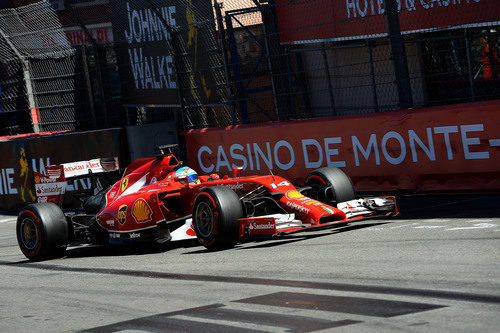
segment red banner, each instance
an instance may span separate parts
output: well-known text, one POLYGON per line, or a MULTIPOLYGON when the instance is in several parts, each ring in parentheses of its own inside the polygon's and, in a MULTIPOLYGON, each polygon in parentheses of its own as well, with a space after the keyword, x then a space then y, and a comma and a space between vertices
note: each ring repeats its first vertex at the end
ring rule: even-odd
MULTIPOLYGON (((385 35, 387 31, 385 17, 384 0, 343 0, 339 1, 321 0, 304 1, 300 0, 278 0, 276 9, 280 34, 280 39, 282 43, 353 39, 358 38, 376 37, 385 35)), ((399 12, 401 31, 408 33, 456 27, 485 26, 500 21, 500 6, 497 0, 396 0, 399 12)))
POLYGON ((303 183, 305 177, 315 169, 326 166, 342 167, 351 177, 358 191, 366 192, 381 191, 401 191, 420 192, 427 191, 500 190, 500 118, 498 114, 500 107, 500 100, 366 115, 348 116, 292 121, 259 125, 245 125, 216 129, 191 130, 185 133, 190 166, 205 174, 215 173, 231 175, 233 167, 242 167, 243 171, 239 175, 267 174, 272 173, 286 178, 298 184, 303 183))

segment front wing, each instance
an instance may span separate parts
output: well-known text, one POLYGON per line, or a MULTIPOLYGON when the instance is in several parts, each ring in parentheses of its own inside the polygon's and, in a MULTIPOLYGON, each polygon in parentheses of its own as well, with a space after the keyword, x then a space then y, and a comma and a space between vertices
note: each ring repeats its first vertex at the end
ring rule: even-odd
POLYGON ((340 203, 336 206, 346 214, 346 219, 323 223, 315 224, 304 224, 302 221, 295 219, 295 214, 276 214, 251 218, 247 218, 239 219, 240 225, 240 238, 269 235, 268 236, 280 237, 291 234, 302 232, 336 228, 343 226, 351 222, 355 222, 369 219, 395 216, 398 214, 395 197, 374 197, 372 198, 362 198, 340 203))

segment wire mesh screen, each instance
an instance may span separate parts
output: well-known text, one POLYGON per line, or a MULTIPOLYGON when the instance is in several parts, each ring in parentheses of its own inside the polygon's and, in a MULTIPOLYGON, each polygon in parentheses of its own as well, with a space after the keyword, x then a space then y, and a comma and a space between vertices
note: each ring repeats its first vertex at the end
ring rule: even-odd
POLYGON ((238 120, 229 103, 225 68, 216 33, 213 9, 210 0, 179 0, 168 2, 153 0, 114 1, 110 1, 115 45, 118 54, 120 78, 124 103, 131 106, 151 108, 172 107, 180 109, 184 128, 215 126, 224 126, 238 120))
POLYGON ((37 3, 17 8, 1 10, 0 15, 0 28, 11 49, 16 55, 17 61, 26 67, 26 73, 18 78, 24 78, 23 86, 24 100, 16 105, 16 112, 24 115, 22 119, 26 119, 31 108, 32 121, 38 131, 71 130, 77 129, 77 113, 85 119, 79 106, 78 97, 82 81, 78 74, 80 65, 77 61, 77 52, 69 45, 56 13, 48 1, 42 1, 37 3))
POLYGON ((29 132, 31 128, 31 123, 27 113, 28 105, 23 77, 23 63, 17 56, 3 36, 0 36, 0 136, 29 132))
POLYGON ((500 97, 498 89, 499 78, 498 43, 492 36, 498 36, 498 24, 500 20, 500 7, 496 1, 393 1, 404 53, 396 53, 392 32, 388 30, 390 23, 388 1, 357 1, 351 0, 332 2, 319 0, 307 1, 296 1, 278 0, 275 5, 276 17, 281 44, 289 53, 298 54, 303 65, 303 85, 307 88, 309 112, 304 112, 313 116, 345 115, 392 110, 404 107, 401 101, 401 68, 407 72, 402 76, 407 83, 406 97, 411 101, 410 107, 416 108, 429 105, 458 103, 500 97), (483 64, 480 58, 476 37, 492 39, 491 66, 486 63, 486 68, 493 68, 492 80, 485 82, 481 78, 483 64), (402 59, 401 65, 396 64, 395 59, 402 59))

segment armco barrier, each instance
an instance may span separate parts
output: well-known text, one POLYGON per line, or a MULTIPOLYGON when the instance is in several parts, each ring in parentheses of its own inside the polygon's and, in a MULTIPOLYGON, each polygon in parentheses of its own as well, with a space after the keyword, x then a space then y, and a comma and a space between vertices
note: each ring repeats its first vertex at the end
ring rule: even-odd
POLYGON ((500 100, 490 101, 366 115, 338 117, 270 123, 259 125, 245 125, 214 129, 191 130, 184 133, 191 167, 204 173, 232 174, 232 167, 243 167, 242 175, 275 173, 298 183, 303 182, 305 176, 314 169, 328 165, 341 167, 350 175, 358 191, 366 192, 383 191, 417 192, 440 191, 500 191, 500 100))
MULTIPOLYGON (((122 129, 115 129, 70 133, 2 138, 0 138, 0 210, 11 210, 19 208, 35 200, 33 172, 37 171, 43 173, 47 165, 76 161, 86 160, 95 158, 116 156, 120 157, 120 164, 122 168, 129 161, 123 145, 123 138, 124 134, 122 129)), ((68 181, 68 191, 84 188, 85 189, 90 185, 88 179, 68 181)))

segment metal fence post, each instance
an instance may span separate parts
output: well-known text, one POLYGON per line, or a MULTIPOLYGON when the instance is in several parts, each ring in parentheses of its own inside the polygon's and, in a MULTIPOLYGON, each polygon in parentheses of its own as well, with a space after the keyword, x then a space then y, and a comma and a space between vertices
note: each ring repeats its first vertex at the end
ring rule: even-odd
POLYGON ((89 104, 91 116, 91 121, 92 127, 93 129, 97 128, 96 116, 95 111, 94 99, 90 77, 89 72, 87 57, 86 46, 82 44, 81 49, 82 62, 85 82, 87 94, 87 98, 89 99, 89 104))
POLYGON ((471 100, 473 103, 476 99, 475 94, 474 79, 474 75, 472 65, 472 60, 470 42, 470 35, 468 31, 467 32, 466 30, 465 35, 466 54, 467 60, 468 70, 469 82, 471 94, 471 100))
POLYGON ((386 11, 386 20, 389 40, 391 53, 395 76, 398 94, 399 106, 404 109, 413 107, 413 102, 406 55, 405 49, 401 33, 397 8, 395 0, 384 0, 384 3, 386 11))
POLYGON ((334 95, 333 86, 331 80, 330 68, 328 60, 328 57, 325 48, 325 43, 322 43, 322 50, 321 50, 325 66, 325 71, 327 80, 329 96, 331 109, 331 115, 336 115, 336 108, 334 95))
POLYGON ((372 89, 373 107, 374 105, 375 112, 379 112, 378 98, 377 93, 377 89, 375 75, 373 59, 373 43, 369 38, 367 41, 367 45, 369 60, 370 74, 372 89))
POLYGON ((34 133, 40 133, 40 127, 39 122, 40 122, 38 110, 36 107, 34 96, 31 74, 29 68, 29 62, 22 58, 23 69, 23 73, 26 87, 26 92, 28 100, 28 105, 30 110, 34 133))

